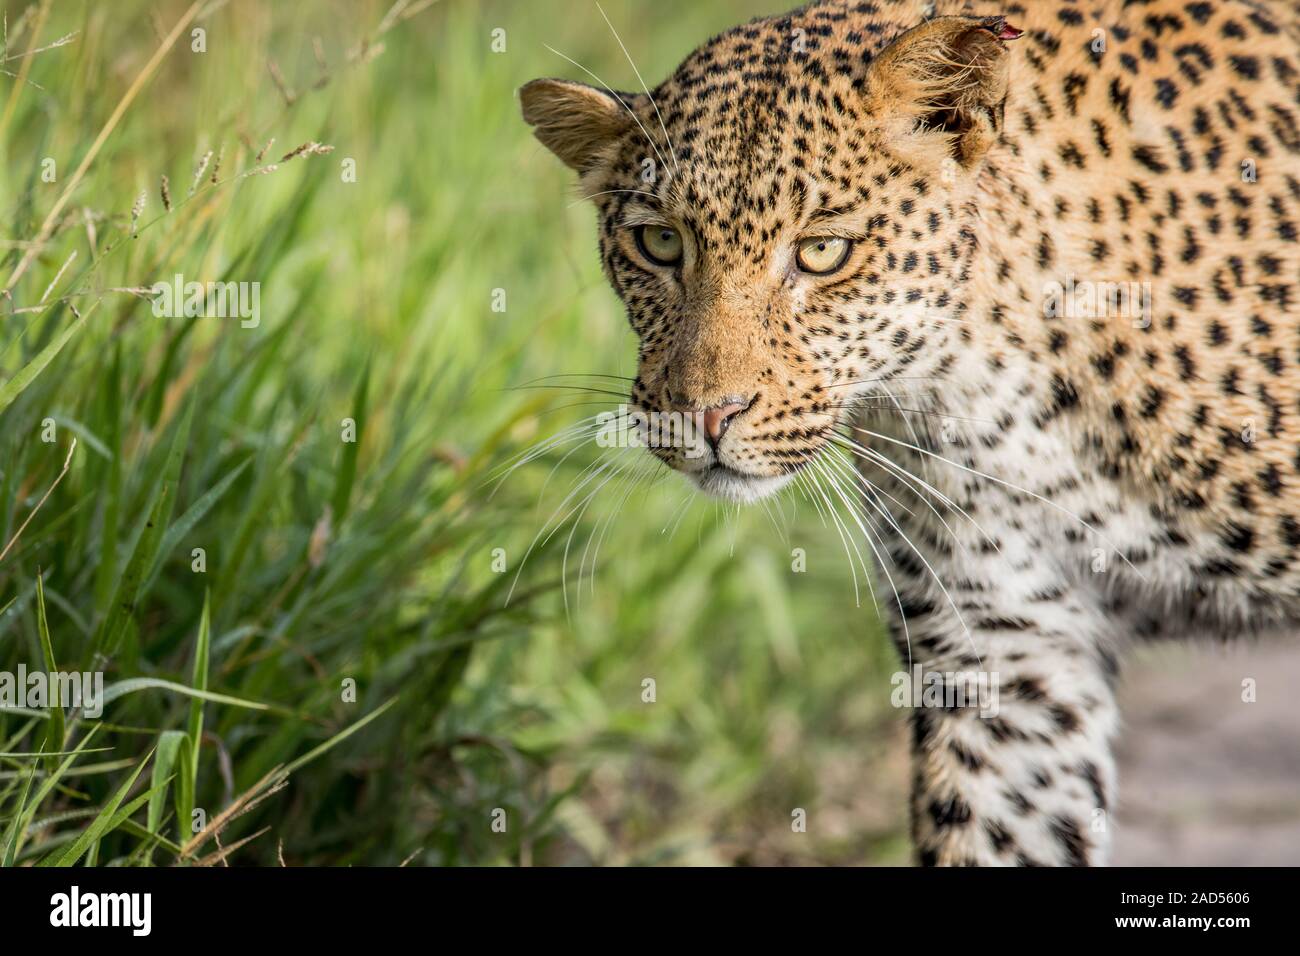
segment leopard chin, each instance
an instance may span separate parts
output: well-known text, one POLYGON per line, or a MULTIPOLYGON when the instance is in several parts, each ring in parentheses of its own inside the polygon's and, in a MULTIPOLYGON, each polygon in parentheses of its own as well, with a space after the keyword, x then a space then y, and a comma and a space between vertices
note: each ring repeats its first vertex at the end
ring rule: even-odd
POLYGON ((784 488, 793 478, 793 474, 774 476, 749 475, 720 464, 714 464, 702 470, 685 474, 699 491, 709 496, 739 504, 751 504, 774 495, 784 488))

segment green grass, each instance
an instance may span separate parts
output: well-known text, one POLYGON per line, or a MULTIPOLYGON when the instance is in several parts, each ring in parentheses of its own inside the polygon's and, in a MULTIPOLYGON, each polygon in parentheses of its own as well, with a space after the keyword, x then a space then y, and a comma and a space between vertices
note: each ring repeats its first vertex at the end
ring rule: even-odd
MULTIPOLYGON (((522 562, 530 543, 600 449, 566 446, 490 483, 512 456, 618 399, 555 387, 557 374, 631 374, 635 343, 594 258, 594 225, 567 175, 518 120, 514 89, 532 77, 575 72, 547 43, 616 85, 635 86, 634 74, 599 15, 574 16, 572 3, 444 0, 403 19, 379 3, 205 4, 115 120, 122 98, 190 8, 187 4, 55 2, 6 5, 9 29, 0 96, 0 446, 0 586, 0 669, 102 669, 109 701, 100 720, 54 709, 0 713, 0 858, 7 864, 395 864, 901 862, 897 715, 885 705, 892 662, 864 590, 859 609, 840 540, 805 503, 786 499, 781 520, 689 500, 675 477, 607 489, 570 525, 522 562), (136 289, 179 273, 189 280, 259 281, 262 320, 156 317, 136 289), (334 148, 250 174, 308 141, 334 148), (808 810, 808 833, 790 831, 793 808, 808 810), (792 548, 807 551, 807 573, 792 572, 792 548), (293 97, 288 104, 267 66, 273 61, 293 97), (206 52, 191 51, 193 28, 206 30, 206 52), (496 28, 505 29, 506 52, 491 50, 496 28), (21 56, 75 32, 65 45, 21 56), (196 166, 213 153, 191 196, 196 166)), ((706 35, 781 4, 603 3, 647 79, 660 76, 706 35)))

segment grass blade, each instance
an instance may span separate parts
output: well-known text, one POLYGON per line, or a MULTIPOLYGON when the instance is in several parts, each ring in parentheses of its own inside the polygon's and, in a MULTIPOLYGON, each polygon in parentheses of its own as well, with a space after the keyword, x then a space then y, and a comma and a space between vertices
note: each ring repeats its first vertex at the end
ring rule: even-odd
MULTIPOLYGON (((56 770, 44 779, 31 802, 23 809, 17 810, 11 823, 13 839, 13 845, 6 847, 6 860, 10 866, 20 848, 24 832, 45 798, 57 785, 59 780, 71 766, 79 754, 83 751, 99 729, 97 724, 82 739, 75 750, 65 758, 56 770)), ((35 775, 36 765, 34 761, 31 775, 35 775)))
POLYGON ((196 699, 254 710, 288 712, 283 708, 279 708, 272 705, 207 691, 198 690, 180 683, 154 678, 130 678, 104 687, 103 700, 105 705, 129 694, 148 689, 161 689, 188 696, 196 699))
POLYGON ((30 772, 26 778, 4 837, 3 854, 0 864, 4 867, 13 867, 18 847, 19 837, 25 825, 24 818, 30 816, 26 811, 26 801, 36 770, 36 761, 33 761, 30 772))
MULTIPOLYGON (((190 836, 187 832, 194 807, 203 731, 204 700, 196 696, 191 701, 186 734, 185 762, 180 772, 180 780, 176 792, 176 806, 178 821, 178 841, 183 842, 190 836)), ((195 646, 191 684, 196 691, 207 692, 210 662, 210 595, 206 593, 195 646)))
POLYGON ((38 866, 70 867, 80 860, 102 836, 114 829, 126 818, 154 795, 152 789, 133 799, 119 815, 119 810, 127 794, 133 786, 152 756, 152 751, 138 765, 135 770, 118 789, 90 824, 71 845, 56 857, 52 854, 39 862, 38 866))
POLYGON ((336 526, 341 525, 346 517, 350 506, 352 490, 355 481, 358 457, 364 427, 367 405, 371 362, 367 360, 357 385, 353 400, 351 416, 355 424, 355 434, 351 442, 344 442, 332 500, 333 515, 336 526))
POLYGON ((156 487, 146 523, 116 590, 106 618, 97 637, 95 649, 98 653, 113 654, 133 617, 136 607, 145 593, 145 578, 159 551, 173 505, 194 409, 194 402, 189 402, 174 435, 167 457, 162 479, 156 487))
POLYGON ((314 760, 347 738, 360 730, 383 714, 397 702, 398 698, 393 697, 369 713, 308 752, 285 766, 282 772, 287 776, 314 760))
POLYGON ((186 739, 186 733, 179 731, 166 731, 159 736, 152 772, 151 783, 153 795, 149 802, 146 820, 146 828, 151 832, 156 832, 160 827, 164 810, 166 793, 166 782, 172 778, 186 739))
POLYGON ((0 412, 4 411, 44 370, 66 345, 73 335, 84 326, 89 309, 86 314, 77 319, 66 328, 14 376, 0 388, 0 412))
POLYGON ((122 483, 121 400, 121 345, 115 345, 112 363, 102 388, 103 400, 102 416, 107 422, 107 438, 112 453, 107 465, 106 500, 104 505, 99 554, 99 564, 95 572, 94 592, 96 616, 101 619, 107 613, 118 572, 118 537, 121 509, 122 483))
POLYGON ((238 465, 199 498, 167 531, 143 590, 146 594, 150 590, 167 556, 173 553, 182 540, 204 516, 224 495, 252 461, 251 457, 238 465))
MULTIPOLYGON (((51 680, 58 670, 50 635, 44 597, 43 574, 37 573, 37 618, 39 638, 47 672, 51 680)), ((53 752, 61 751, 65 734, 65 719, 63 703, 51 700, 49 710, 50 717, 47 738, 48 749, 53 752)), ((54 768, 57 758, 50 757, 50 769, 54 768)))

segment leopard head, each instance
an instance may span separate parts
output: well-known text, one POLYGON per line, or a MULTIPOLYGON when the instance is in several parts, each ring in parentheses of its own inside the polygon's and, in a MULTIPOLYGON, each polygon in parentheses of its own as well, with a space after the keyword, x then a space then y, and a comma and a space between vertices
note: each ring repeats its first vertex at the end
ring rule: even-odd
POLYGON ((1001 18, 944 17, 924 23, 889 42, 872 42, 840 25, 793 16, 741 26, 703 45, 655 90, 635 95, 557 79, 538 79, 521 88, 522 114, 542 143, 578 174, 582 194, 596 204, 601 261, 639 339, 638 372, 629 398, 639 412, 682 422, 650 450, 707 492, 738 501, 754 500, 779 489, 823 450, 851 406, 884 393, 889 382, 943 376, 958 361, 963 304, 960 291, 974 248, 968 224, 977 211, 973 181, 998 134, 1009 77, 1005 41, 1020 34, 1001 18))

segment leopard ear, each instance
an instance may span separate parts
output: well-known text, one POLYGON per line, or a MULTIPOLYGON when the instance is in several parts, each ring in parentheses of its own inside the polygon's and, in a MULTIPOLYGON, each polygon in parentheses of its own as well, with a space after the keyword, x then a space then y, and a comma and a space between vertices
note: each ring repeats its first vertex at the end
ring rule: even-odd
POLYGON ((587 172, 608 156, 611 144, 626 131, 633 121, 629 109, 617 93, 575 82, 555 79, 537 79, 520 88, 520 96, 523 119, 532 127, 538 140, 567 165, 580 173, 587 172))
POLYGON ((1009 53, 1005 43, 1023 35, 1003 17, 946 16, 933 19, 905 33, 882 52, 870 70, 869 89, 883 115, 903 117, 909 131, 934 140, 937 133, 950 156, 967 169, 975 167, 995 140, 1001 127, 1009 80, 1009 53))

